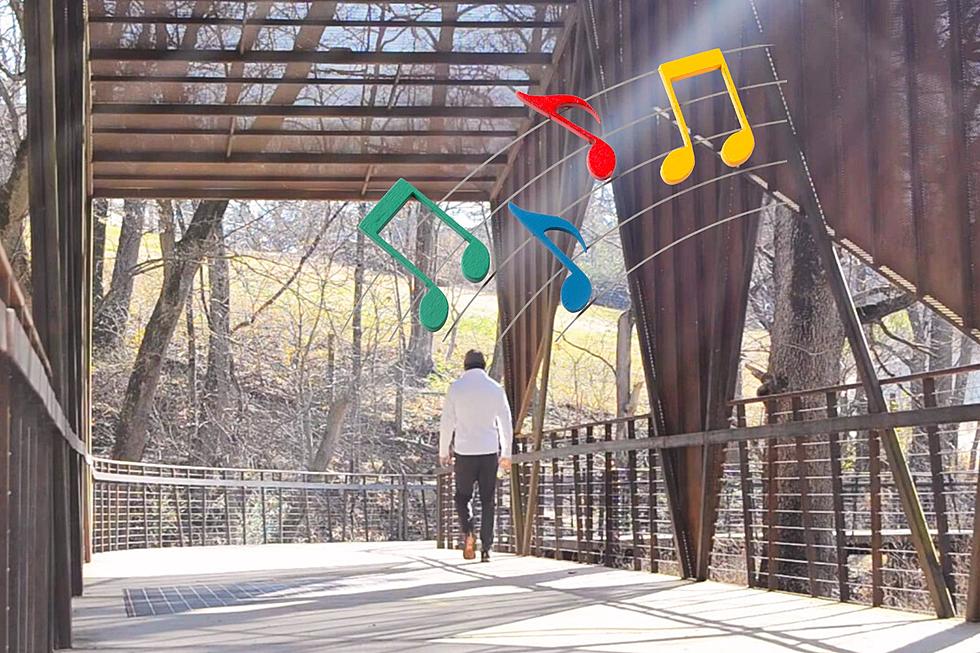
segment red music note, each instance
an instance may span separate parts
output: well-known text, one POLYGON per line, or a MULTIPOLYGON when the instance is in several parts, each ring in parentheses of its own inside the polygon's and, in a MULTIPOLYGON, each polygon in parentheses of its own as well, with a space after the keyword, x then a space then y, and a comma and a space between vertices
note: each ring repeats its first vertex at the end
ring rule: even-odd
POLYGON ((572 106, 580 107, 586 111, 601 124, 601 120, 598 114, 590 104, 582 98, 572 95, 529 95, 522 92, 516 92, 517 98, 536 111, 560 124, 578 136, 588 141, 591 145, 588 154, 587 164, 590 174, 599 181, 606 181, 612 177, 616 163, 616 156, 614 150, 602 139, 558 114, 558 110, 563 107, 572 106))

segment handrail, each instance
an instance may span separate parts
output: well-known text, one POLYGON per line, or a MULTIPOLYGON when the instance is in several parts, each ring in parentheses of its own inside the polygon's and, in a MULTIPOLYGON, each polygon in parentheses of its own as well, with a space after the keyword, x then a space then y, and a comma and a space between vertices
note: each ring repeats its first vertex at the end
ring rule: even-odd
POLYGON ((7 307, 15 312, 28 340, 41 362, 48 376, 52 376, 52 369, 43 347, 40 336, 32 319, 25 296, 17 281, 11 265, 4 250, 0 247, 0 299, 7 307))
MULTIPOLYGON (((732 400, 728 403, 732 406, 754 404, 812 394, 818 394, 859 389, 863 387, 860 382, 820 387, 796 391, 790 391, 758 397, 750 397, 732 400)), ((884 386, 898 384, 922 379, 956 375, 980 371, 980 362, 970 365, 947 368, 881 379, 880 383, 884 386)), ((548 436, 573 430, 583 430, 603 426, 624 423, 635 420, 645 420, 653 416, 649 413, 634 415, 590 421, 567 426, 549 428, 542 431, 542 436, 548 436)), ((528 434, 517 433, 517 437, 528 434)))
POLYGON ((435 490, 435 483, 401 483, 397 482, 353 483, 335 483, 331 482, 315 483, 269 479, 262 480, 254 479, 193 478, 116 474, 98 471, 94 471, 92 475, 95 481, 101 482, 190 487, 272 488, 326 490, 386 490, 395 488, 435 490))
POLYGON ((84 444, 70 426, 51 384, 46 361, 32 344, 21 320, 17 319, 16 311, 0 298, 0 352, 25 381, 34 395, 38 398, 52 422, 65 440, 76 452, 85 457, 86 453, 84 444))
MULTIPOLYGON (((859 382, 843 384, 793 391, 789 391, 756 397, 743 398, 730 401, 731 406, 763 403, 770 401, 787 399, 806 395, 821 394, 859 389, 864 386, 859 382)), ((898 384, 928 378, 935 378, 980 371, 980 363, 963 366, 947 368, 888 378, 880 379, 881 386, 898 384)))
MULTIPOLYGON (((380 478, 384 477, 401 478, 427 478, 432 475, 421 473, 402 473, 381 472, 377 473, 359 472, 317 471, 293 469, 267 468, 217 467, 143 462, 118 460, 95 456, 92 460, 98 465, 115 465, 133 467, 145 467, 157 469, 196 471, 222 473, 291 474, 310 476, 323 476, 327 475, 340 476, 351 478, 380 478)), ((170 477, 148 476, 152 478, 172 478, 170 477)))
MULTIPOLYGON (((855 415, 815 420, 796 421, 750 427, 730 428, 680 434, 620 440, 612 440, 563 446, 513 455, 513 462, 551 461, 572 456, 611 452, 622 452, 652 450, 663 450, 683 447, 717 445, 754 440, 767 440, 791 437, 812 436, 830 432, 864 431, 966 422, 980 420, 980 403, 955 406, 935 407, 885 413, 855 415)), ((436 475, 444 475, 452 472, 452 467, 444 466, 433 470, 436 475)))
POLYGON ((562 427, 555 427, 541 431, 543 436, 565 432, 572 430, 584 430, 591 427, 620 424, 635 420, 643 420, 648 419, 652 416, 649 412, 641 415, 631 415, 614 418, 603 419, 590 422, 586 422, 562 427))

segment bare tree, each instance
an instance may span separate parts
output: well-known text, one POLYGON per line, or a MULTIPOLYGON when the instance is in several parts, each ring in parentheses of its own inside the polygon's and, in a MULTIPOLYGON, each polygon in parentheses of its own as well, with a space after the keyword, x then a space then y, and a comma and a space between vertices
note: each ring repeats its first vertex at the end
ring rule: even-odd
POLYGON ((121 460, 141 460, 146 444, 148 418, 160 376, 163 359, 185 302, 190 291, 193 277, 212 244, 215 231, 228 205, 228 201, 203 201, 198 206, 185 234, 175 248, 175 262, 172 274, 166 279, 148 323, 130 376, 115 433, 112 456, 121 460))
POLYGON ((128 321, 134 281, 144 227, 146 203, 141 200, 125 200, 123 210, 123 221, 120 233, 110 286, 95 315, 93 326, 93 343, 98 351, 105 352, 113 350, 119 343, 125 331, 128 321))
POLYGON ((28 203, 27 143, 25 139, 17 147, 7 180, 0 189, 0 241, 9 259, 18 282, 25 291, 29 290, 30 272, 29 256, 25 240, 25 232, 28 203))

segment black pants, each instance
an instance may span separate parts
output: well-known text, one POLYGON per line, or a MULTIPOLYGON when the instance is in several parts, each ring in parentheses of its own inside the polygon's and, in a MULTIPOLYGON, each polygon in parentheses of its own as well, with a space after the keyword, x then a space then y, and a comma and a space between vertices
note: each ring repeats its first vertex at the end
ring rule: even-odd
POLYGON ((498 454, 476 455, 469 456, 456 454, 455 459, 455 475, 456 481, 455 502, 463 534, 474 533, 471 505, 474 484, 478 484, 481 506, 481 537, 482 551, 488 551, 492 548, 494 533, 494 520, 498 459, 498 454))

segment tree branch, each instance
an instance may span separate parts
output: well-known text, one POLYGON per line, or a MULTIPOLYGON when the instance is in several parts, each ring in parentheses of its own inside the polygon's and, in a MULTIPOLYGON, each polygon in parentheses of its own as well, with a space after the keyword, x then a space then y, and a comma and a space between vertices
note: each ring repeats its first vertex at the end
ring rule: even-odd
POLYGON ((875 322, 879 322, 885 317, 894 313, 905 309, 915 303, 916 297, 908 292, 904 294, 888 298, 876 303, 863 305, 857 308, 858 316, 862 324, 869 324, 875 322))
POLYGON ((237 324, 231 331, 232 335, 240 329, 253 324, 259 315, 261 313, 279 299, 282 295, 291 285, 300 274, 306 262, 316 250, 330 225, 334 220, 346 207, 349 203, 345 203, 336 209, 331 217, 324 221, 323 226, 314 239, 310 246, 301 258, 298 265, 291 275, 275 293, 258 307, 251 317, 237 324))

